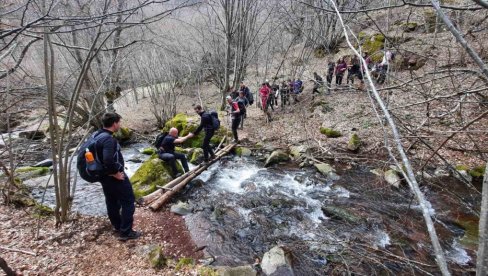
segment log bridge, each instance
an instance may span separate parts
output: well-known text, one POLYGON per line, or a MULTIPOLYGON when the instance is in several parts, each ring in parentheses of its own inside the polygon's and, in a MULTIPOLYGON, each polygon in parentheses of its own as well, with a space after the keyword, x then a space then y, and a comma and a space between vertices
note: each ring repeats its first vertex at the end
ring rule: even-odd
POLYGON ((211 160, 207 163, 198 165, 197 167, 190 171, 171 181, 162 187, 152 193, 142 197, 142 204, 149 207, 152 211, 157 211, 166 203, 177 193, 181 190, 192 180, 199 175, 214 163, 227 154, 235 147, 236 143, 231 143, 223 148, 216 152, 215 158, 211 160))

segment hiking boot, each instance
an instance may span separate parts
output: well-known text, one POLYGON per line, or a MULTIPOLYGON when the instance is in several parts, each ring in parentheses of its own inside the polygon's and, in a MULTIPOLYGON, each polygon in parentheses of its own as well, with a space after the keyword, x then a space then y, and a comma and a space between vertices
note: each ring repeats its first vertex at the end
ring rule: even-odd
POLYGON ((125 241, 135 239, 137 239, 142 236, 142 233, 138 231, 131 230, 128 234, 120 234, 119 240, 121 241, 125 241))

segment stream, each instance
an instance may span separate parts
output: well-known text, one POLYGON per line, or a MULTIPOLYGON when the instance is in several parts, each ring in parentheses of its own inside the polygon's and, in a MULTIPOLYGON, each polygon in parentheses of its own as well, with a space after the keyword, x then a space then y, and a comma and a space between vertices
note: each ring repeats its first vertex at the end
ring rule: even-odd
MULTIPOLYGON (((251 264, 274 246, 279 245, 291 251, 293 258, 293 269, 297 275, 322 275, 332 273, 330 265, 345 262, 357 267, 356 271, 368 274, 386 269, 390 272, 405 273, 410 271, 405 263, 384 256, 384 252, 400 255, 436 266, 430 254, 430 242, 425 232, 419 206, 411 202, 408 190, 392 193, 389 187, 375 187, 375 176, 366 168, 355 168, 335 181, 328 180, 317 173, 314 168, 302 169, 292 168, 263 168, 262 163, 250 158, 228 156, 213 165, 195 180, 172 202, 187 201, 193 212, 183 218, 197 246, 205 247, 206 256, 213 259, 212 265, 234 266, 251 264), (369 254, 383 260, 383 264, 364 265, 360 254, 369 254)), ((443 246, 450 264, 462 267, 471 264, 473 253, 459 242, 466 232, 459 225, 451 223, 448 215, 439 215, 443 246)), ((73 204, 73 211, 88 215, 103 216, 106 212, 103 193, 99 183, 87 183, 78 178, 75 200, 73 204)), ((127 173, 130 177, 148 156, 140 154, 139 150, 148 146, 147 144, 135 144, 123 149, 127 173)), ((28 180, 26 184, 33 187, 32 195, 40 202, 48 176, 28 180)), ((49 184, 43 204, 53 207, 55 199, 53 188, 49 184)), ((453 207, 439 197, 433 203, 436 210, 445 210, 453 207)), ((435 196, 436 191, 423 188, 427 196, 435 196)), ((432 208, 431 215, 437 216, 432 208)))

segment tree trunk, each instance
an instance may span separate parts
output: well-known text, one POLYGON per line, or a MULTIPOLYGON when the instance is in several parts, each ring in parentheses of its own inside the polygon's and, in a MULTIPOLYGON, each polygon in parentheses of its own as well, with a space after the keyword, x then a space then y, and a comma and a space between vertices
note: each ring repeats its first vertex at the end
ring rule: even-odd
POLYGON ((488 254, 487 256, 488 248, 488 161, 485 168, 485 173, 482 186, 482 198, 480 215, 479 228, 479 243, 477 255, 476 275, 481 276, 488 274, 488 254))

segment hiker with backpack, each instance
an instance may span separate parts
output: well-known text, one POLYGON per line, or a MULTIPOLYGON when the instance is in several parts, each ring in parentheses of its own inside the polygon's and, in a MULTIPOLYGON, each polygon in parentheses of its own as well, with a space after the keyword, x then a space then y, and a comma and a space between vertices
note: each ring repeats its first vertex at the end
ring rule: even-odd
POLYGON ((227 102, 230 106, 230 111, 229 115, 231 116, 231 122, 232 120, 231 127, 235 143, 239 143, 237 129, 239 125, 241 119, 239 106, 237 102, 233 101, 231 97, 227 96, 226 98, 227 102))
POLYGON ((136 239, 140 237, 141 233, 132 229, 133 223, 133 217, 135 210, 135 198, 131 183, 124 171, 124 160, 119 143, 112 135, 121 128, 121 116, 116 113, 105 113, 102 117, 103 128, 95 132, 80 148, 77 159, 77 167, 81 177, 88 182, 100 182, 102 186, 105 199, 108 216, 114 230, 119 236, 119 240, 124 241, 131 239, 136 239))
POLYGON ((286 104, 290 105, 289 96, 289 85, 285 82, 287 81, 283 81, 281 85, 281 87, 279 91, 281 103, 281 108, 283 108, 286 104))
POLYGON ((300 94, 303 90, 303 82, 299 79, 301 78, 297 78, 293 84, 293 96, 294 104, 301 101, 298 100, 298 94, 300 94))
POLYGON ((247 87, 243 81, 241 81, 239 92, 243 92, 245 97, 247 98, 249 105, 253 105, 254 101, 254 99, 252 93, 251 93, 249 88, 247 87))
POLYGON ((385 82, 388 72, 389 66, 392 61, 393 60, 395 55, 390 51, 385 49, 382 61, 379 65, 379 76, 377 80, 378 85, 379 84, 383 84, 385 82))
POLYGON ((349 84, 350 81, 353 86, 354 84, 354 79, 356 75, 362 83, 362 75, 360 71, 360 67, 358 58, 354 56, 351 60, 351 64, 348 68, 347 84, 349 84))
POLYGON ((233 100, 238 103, 238 105, 240 112, 240 128, 242 131, 243 127, 244 119, 245 119, 247 115, 246 110, 247 112, 247 106, 249 106, 249 104, 248 100, 245 96, 244 91, 240 91, 239 93, 239 97, 233 100))
POLYGON ((157 141, 156 146, 158 149, 158 154, 159 158, 169 164, 172 170, 174 178, 176 178, 182 175, 178 172, 176 164, 176 160, 180 160, 183 167, 185 173, 189 171, 188 163, 185 155, 180 153, 175 152, 175 144, 179 144, 183 143, 190 138, 190 134, 183 137, 178 137, 178 129, 174 128, 171 128, 166 136, 161 139, 161 142, 157 141))
POLYGON ((332 81, 335 69, 335 63, 332 61, 328 63, 327 75, 326 79, 327 83, 327 86, 328 94, 330 94, 330 90, 332 87, 332 81))
MULTIPOLYGON (((202 147, 204 155, 204 163, 209 163, 209 154, 213 160, 215 155, 210 145, 210 141, 213 136, 215 131, 219 129, 220 123, 216 112, 207 112, 203 109, 201 105, 195 105, 194 110, 201 118, 201 122, 199 126, 194 133, 190 133, 190 138, 195 136, 199 134, 202 129, 205 131, 205 135, 203 141, 202 147)), ((231 97, 227 96, 229 98, 231 97)))

